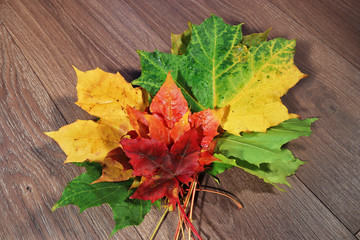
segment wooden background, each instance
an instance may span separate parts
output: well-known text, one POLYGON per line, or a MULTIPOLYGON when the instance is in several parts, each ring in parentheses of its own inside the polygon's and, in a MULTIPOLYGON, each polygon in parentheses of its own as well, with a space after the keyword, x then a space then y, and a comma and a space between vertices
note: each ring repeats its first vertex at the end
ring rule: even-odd
MULTIPOLYGON (((289 110, 304 117, 320 117, 313 127, 314 134, 308 138, 300 138, 287 145, 298 158, 307 161, 290 180, 293 188, 284 193, 280 192, 257 178, 234 168, 221 175, 222 188, 235 194, 242 202, 245 208, 239 211, 225 198, 211 194, 199 194, 194 216, 196 225, 204 239, 360 239, 360 78, 360 1, 356 0, 305 0, 297 1, 275 0, 238 0, 218 1, 214 0, 150 1, 118 0, 0 0, 1 79, 0 84, 0 239, 107 239, 114 225, 109 207, 104 206, 87 210, 80 215, 77 207, 69 206, 51 213, 50 209, 60 196, 66 184, 83 170, 71 165, 62 165, 65 156, 56 143, 41 133, 57 129, 78 119, 90 119, 88 115, 74 104, 76 100, 76 78, 72 65, 84 71, 98 67, 111 72, 119 71, 129 82, 140 75, 139 58, 135 50, 170 51, 170 32, 179 33, 187 29, 187 21, 199 24, 213 12, 230 24, 244 23, 244 34, 262 31, 272 27, 270 38, 283 37, 297 40, 296 64, 308 77, 295 86, 283 99, 289 110)), ((118 232, 113 239, 148 239, 162 214, 153 209, 140 226, 127 228, 118 232)), ((177 221, 177 214, 169 214, 156 239, 172 239, 177 221)), ((202 185, 216 186, 211 179, 205 178, 202 185)))

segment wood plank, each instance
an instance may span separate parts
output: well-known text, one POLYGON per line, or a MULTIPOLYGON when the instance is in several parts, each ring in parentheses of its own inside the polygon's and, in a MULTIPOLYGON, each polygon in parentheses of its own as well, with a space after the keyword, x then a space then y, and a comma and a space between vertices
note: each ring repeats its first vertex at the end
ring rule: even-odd
MULTIPOLYGON (((0 10, 3 21, 9 26, 9 30, 28 61, 43 83, 45 87, 68 122, 72 122, 79 118, 90 118, 87 114, 75 105, 76 97, 75 85, 76 81, 75 73, 72 68, 72 64, 82 70, 87 70, 99 67, 108 71, 120 71, 129 81, 138 75, 137 69, 139 64, 138 57, 133 43, 140 42, 144 45, 154 43, 150 41, 144 41, 144 32, 129 30, 129 22, 125 17, 126 24, 120 26, 122 30, 110 28, 109 21, 104 25, 99 19, 95 19, 93 15, 97 16, 100 12, 96 14, 91 12, 91 8, 74 2, 69 7, 67 2, 67 13, 57 1, 41 1, 23 2, 16 0, 3 3, 0 10), (67 14, 75 14, 76 19, 69 18, 67 14), (117 38, 111 36, 115 31, 117 38), (95 46, 94 41, 100 42, 95 46), (83 12, 76 12, 77 8, 83 12), (90 24, 94 28, 87 28, 90 24), (137 32, 136 37, 132 32, 137 32)), ((122 15, 131 13, 131 9, 122 8, 122 15)), ((109 19, 114 23, 119 20, 109 19)), ((103 18, 107 17, 106 13, 103 18)))
POLYGON ((273 4, 311 32, 317 37, 360 69, 360 1, 353 0, 343 1, 338 1, 334 4, 327 1, 315 1, 307 0, 296 2, 292 1, 270 0, 273 4))
POLYGON ((359 239, 360 240, 360 230, 356 235, 357 239, 359 239))
MULTIPOLYGON (((51 208, 60 196, 63 189, 67 182, 71 180, 81 172, 79 168, 61 163, 65 157, 57 145, 41 132, 56 129, 65 124, 64 118, 60 113, 45 90, 37 77, 5 28, 3 23, 0 23, 0 40, 1 44, 0 73, 1 79, 0 84, 0 161, 1 165, 0 174, 1 181, 0 196, 0 211, 4 219, 0 225, 0 239, 92 239, 96 235, 100 239, 106 239, 111 231, 113 223, 109 209, 102 207, 86 211, 80 215, 77 207, 68 207, 51 214, 51 208)), ((130 239, 137 235, 137 231, 133 228, 129 228, 116 235, 120 238, 130 239)))
MULTIPOLYGON (((205 204, 203 203, 200 217, 204 224, 202 229, 206 230, 205 226, 208 226, 208 231, 215 235, 212 239, 231 239, 226 237, 226 232, 233 231, 232 236, 238 236, 238 239, 353 239, 351 233, 344 227, 342 223, 329 212, 321 202, 312 195, 304 185, 303 185, 294 177, 290 179, 290 183, 297 188, 289 189, 284 193, 271 188, 254 177, 236 169, 232 169, 228 174, 232 174, 231 178, 224 176, 220 180, 225 190, 239 196, 245 207, 236 214, 233 204, 229 201, 224 201, 223 196, 215 196, 210 193, 204 193, 205 204), (234 182, 241 184, 234 185, 234 182), (212 231, 209 229, 218 229, 212 231)), ((208 179, 204 183, 216 187, 212 180, 208 179)))

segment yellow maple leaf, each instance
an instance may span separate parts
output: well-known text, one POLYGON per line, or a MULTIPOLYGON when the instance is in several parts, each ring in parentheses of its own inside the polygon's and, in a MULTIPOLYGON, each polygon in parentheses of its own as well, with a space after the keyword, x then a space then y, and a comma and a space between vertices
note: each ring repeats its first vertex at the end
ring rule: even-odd
POLYGON ((44 133, 55 140, 66 154, 67 156, 65 163, 72 162, 82 162, 88 160, 93 161, 102 162, 109 152, 119 146, 119 143, 124 133, 115 130, 110 126, 101 122, 103 121, 96 122, 89 120, 77 120, 77 121, 61 128, 57 131, 44 133))
POLYGON ((103 163, 108 153, 119 146, 119 142, 126 133, 132 129, 129 119, 125 110, 127 105, 131 106, 139 110, 143 110, 147 107, 148 103, 144 93, 140 88, 134 88, 118 73, 114 74, 105 72, 98 68, 94 70, 83 72, 75 68, 78 78, 77 90, 78 92, 78 105, 91 114, 100 118, 98 122, 80 120, 59 129, 58 131, 45 133, 56 141, 67 155, 66 162, 82 162, 88 160, 103 163))
POLYGON ((100 118, 112 122, 116 127, 119 123, 131 125, 130 124, 126 111, 126 106, 130 106, 140 111, 144 111, 148 104, 146 94, 146 92, 140 88, 135 88, 129 83, 118 73, 115 74, 106 72, 98 68, 89 71, 83 72, 75 68, 74 68, 78 77, 77 91, 78 97, 76 104, 89 113, 100 118))

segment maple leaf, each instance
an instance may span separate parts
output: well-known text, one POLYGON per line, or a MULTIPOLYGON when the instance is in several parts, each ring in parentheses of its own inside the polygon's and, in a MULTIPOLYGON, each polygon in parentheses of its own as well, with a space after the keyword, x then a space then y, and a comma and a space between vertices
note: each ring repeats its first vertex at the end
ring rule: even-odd
POLYGON ((150 211, 151 205, 150 201, 145 201, 137 199, 129 199, 133 192, 133 190, 128 191, 133 181, 125 181, 112 183, 106 182, 97 183, 93 184, 94 181, 99 178, 102 170, 100 164, 93 162, 84 162, 76 165, 86 167, 87 172, 78 176, 67 184, 61 197, 53 207, 52 211, 64 206, 71 204, 79 206, 81 212, 91 207, 99 206, 103 204, 108 204, 112 208, 115 225, 111 235, 115 234, 118 230, 133 225, 139 225, 143 220, 145 215, 150 211))
POLYGON ((153 95, 158 91, 168 72, 172 70, 172 75, 176 83, 180 87, 192 110, 199 111, 209 108, 214 109, 229 106, 228 114, 221 123, 224 129, 236 135, 244 131, 257 131, 264 132, 268 127, 277 125, 285 120, 296 117, 298 115, 288 113, 287 109, 281 102, 280 98, 304 76, 294 64, 293 58, 295 45, 295 41, 279 38, 268 41, 263 41, 267 33, 250 36, 244 39, 241 30, 241 25, 232 26, 224 23, 220 17, 212 16, 199 25, 191 25, 191 40, 186 49, 186 53, 182 55, 169 54, 156 51, 151 53, 143 51, 139 51, 142 69, 142 74, 140 78, 135 80, 133 84, 142 86, 153 95))
POLYGON ((148 126, 149 124, 146 118, 144 113, 136 109, 131 107, 132 106, 127 106, 126 108, 128 116, 130 120, 130 124, 131 124, 134 130, 137 134, 138 136, 142 136, 145 137, 148 135, 149 131, 148 126))
POLYGON ((153 202, 165 196, 169 198, 170 203, 175 207, 180 189, 179 182, 186 184, 195 179, 195 174, 203 170, 199 162, 201 148, 201 136, 196 129, 190 129, 175 142, 169 150, 165 144, 155 139, 148 139, 144 138, 136 139, 124 139, 120 142, 125 152, 131 160, 130 161, 134 168, 134 174, 138 176, 145 176, 145 180, 137 189, 132 198, 139 198, 145 200, 150 200, 153 202))
POLYGON ((202 111, 191 115, 189 121, 193 128, 201 127, 202 128, 204 137, 203 138, 201 144, 205 148, 209 146, 209 145, 213 139, 218 133, 217 129, 219 125, 218 117, 217 116, 216 111, 208 109, 203 111, 202 111))
POLYGON ((311 133, 310 125, 317 119, 313 118, 304 120, 295 119, 291 119, 284 122, 275 127, 270 128, 266 133, 257 132, 253 133, 243 133, 242 136, 237 136, 227 133, 218 138, 215 157, 222 161, 213 162, 212 169, 207 172, 214 176, 234 166, 241 168, 246 171, 263 179, 268 183, 274 184, 278 183, 290 186, 286 179, 287 176, 294 174, 297 168, 304 163, 294 157, 290 150, 281 148, 286 143, 301 136, 309 136, 311 133))
MULTIPOLYGON (((166 145, 169 146, 174 140, 171 135, 170 133, 172 129, 167 128, 165 122, 162 118, 162 117, 156 114, 152 114, 154 115, 148 115, 147 117, 149 120, 149 134, 150 138, 153 138, 158 140, 162 142, 166 145)), ((183 129, 179 130, 179 132, 183 129)))
POLYGON ((146 94, 144 91, 139 88, 135 88, 129 83, 118 73, 115 74, 106 72, 98 68, 89 71, 83 72, 75 68, 74 68, 78 77, 77 87, 78 101, 75 103, 90 114, 111 122, 112 125, 120 127, 125 125, 130 127, 128 116, 125 107, 130 106, 140 111, 144 111, 148 104, 146 94))
MULTIPOLYGON (((143 112, 135 111, 136 117, 131 117, 134 129, 138 129, 142 123, 142 134, 138 134, 135 138, 123 139, 120 143, 125 153, 130 159, 129 163, 133 166, 133 174, 143 178, 132 198, 155 201, 163 197, 167 197, 170 203, 175 207, 182 189, 180 184, 187 184, 197 178, 198 173, 204 170, 204 167, 217 159, 210 157, 213 149, 209 147, 214 137, 218 134, 217 129, 220 123, 216 111, 208 109, 191 115, 184 97, 172 78, 169 72, 167 78, 156 95, 153 99, 149 108, 150 112, 143 112)), ((133 114, 134 110, 129 108, 129 113, 133 114)))
POLYGON ((176 123, 175 123, 174 127, 170 130, 170 136, 171 138, 174 142, 178 140, 180 136, 184 134, 184 133, 190 129, 190 125, 189 120, 190 111, 188 111, 188 112, 184 114, 180 120, 176 123))
POLYGON ((77 104, 89 113, 100 118, 98 122, 92 121, 79 120, 61 128, 57 131, 45 133, 56 141, 67 155, 66 163, 71 162, 95 161, 101 163, 104 167, 105 173, 100 181, 106 180, 111 181, 122 179, 125 180, 129 178, 131 174, 131 170, 121 165, 125 162, 123 161, 115 161, 108 158, 108 153, 119 147, 119 143, 123 136, 133 129, 127 112, 125 108, 128 106, 138 111, 144 111, 148 104, 144 91, 139 88, 135 88, 122 77, 119 73, 115 74, 105 72, 98 68, 94 70, 83 72, 75 68, 78 78, 77 88, 78 96, 77 104), (120 172, 121 168, 125 172, 120 172))

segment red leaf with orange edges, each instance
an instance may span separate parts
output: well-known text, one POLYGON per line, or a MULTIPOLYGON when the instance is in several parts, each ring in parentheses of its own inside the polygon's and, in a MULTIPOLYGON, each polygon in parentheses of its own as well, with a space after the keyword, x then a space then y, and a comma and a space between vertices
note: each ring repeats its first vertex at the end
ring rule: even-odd
POLYGON ((154 113, 158 114, 163 117, 165 121, 168 128, 173 128, 176 122, 178 122, 181 118, 188 110, 188 104, 181 92, 180 88, 178 88, 176 84, 173 80, 171 76, 170 71, 167 76, 166 80, 152 101, 150 108, 150 112, 154 114, 154 113))

